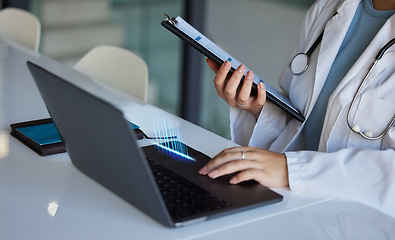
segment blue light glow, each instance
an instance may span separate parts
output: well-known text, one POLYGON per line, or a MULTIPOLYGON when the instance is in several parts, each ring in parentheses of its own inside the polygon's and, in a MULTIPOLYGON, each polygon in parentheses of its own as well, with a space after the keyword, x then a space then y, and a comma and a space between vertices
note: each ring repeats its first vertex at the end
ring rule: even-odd
POLYGON ((178 155, 184 158, 188 158, 187 159, 195 161, 195 159, 189 156, 175 150, 161 144, 155 143, 155 145, 165 150, 170 152, 171 153, 178 155))
POLYGON ((171 141, 163 142, 158 139, 154 143, 155 145, 159 147, 172 157, 183 159, 194 160, 191 156, 190 158, 186 145, 182 144, 181 141, 181 135, 178 127, 174 125, 173 121, 168 121, 164 119, 157 119, 155 123, 155 135, 157 136, 170 137, 176 136, 176 138, 180 141, 171 141))

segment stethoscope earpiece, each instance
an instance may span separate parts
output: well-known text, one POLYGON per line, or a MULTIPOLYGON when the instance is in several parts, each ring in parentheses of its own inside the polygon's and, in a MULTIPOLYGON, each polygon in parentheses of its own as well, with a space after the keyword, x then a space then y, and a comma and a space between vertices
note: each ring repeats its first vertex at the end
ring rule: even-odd
POLYGON ((365 134, 365 135, 370 138, 373 137, 373 133, 371 131, 367 131, 363 133, 365 134))
POLYGON ((365 138, 372 138, 373 134, 371 131, 369 131, 361 132, 361 130, 358 124, 354 124, 351 128, 353 132, 357 133, 358 134, 359 134, 365 138))
POLYGON ((360 133, 360 128, 358 124, 354 124, 351 129, 352 129, 352 131, 356 133, 360 133))

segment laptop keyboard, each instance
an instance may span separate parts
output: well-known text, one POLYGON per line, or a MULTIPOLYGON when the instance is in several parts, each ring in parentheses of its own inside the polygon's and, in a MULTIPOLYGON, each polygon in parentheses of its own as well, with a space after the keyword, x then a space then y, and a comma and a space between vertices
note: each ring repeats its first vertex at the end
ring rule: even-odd
POLYGON ((215 210, 230 207, 231 204, 200 187, 190 182, 189 182, 147 157, 147 159, 157 183, 163 198, 170 214, 176 221, 192 215, 201 214, 215 210))

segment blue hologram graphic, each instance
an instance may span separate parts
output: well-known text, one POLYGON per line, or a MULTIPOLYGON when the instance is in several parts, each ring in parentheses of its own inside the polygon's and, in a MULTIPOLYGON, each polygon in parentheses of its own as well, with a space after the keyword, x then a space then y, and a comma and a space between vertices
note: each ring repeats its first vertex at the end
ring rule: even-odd
POLYGON ((175 136, 180 141, 168 141, 164 142, 157 139, 154 143, 160 149, 170 156, 177 159, 184 160, 182 159, 195 160, 191 157, 190 157, 186 146, 180 142, 182 141, 181 134, 178 127, 176 127, 172 121, 168 121, 165 119, 156 119, 155 124, 155 136, 171 137, 175 136))
POLYGON ((187 158, 187 159, 195 161, 195 159, 176 150, 170 148, 164 145, 156 143, 153 143, 160 148, 165 150, 176 155, 177 157, 177 155, 183 158, 187 158))

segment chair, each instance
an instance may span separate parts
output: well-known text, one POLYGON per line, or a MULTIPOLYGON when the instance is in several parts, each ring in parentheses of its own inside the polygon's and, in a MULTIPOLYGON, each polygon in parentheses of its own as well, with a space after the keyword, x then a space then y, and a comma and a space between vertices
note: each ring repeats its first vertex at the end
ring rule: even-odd
POLYGON ((107 45, 101 45, 92 49, 87 53, 75 64, 74 69, 75 69, 90 77, 95 81, 103 82, 122 90, 144 101, 147 99, 148 77, 148 68, 144 60, 135 54, 125 49, 119 47, 107 45))
POLYGON ((33 50, 37 52, 39 47, 40 38, 41 32, 41 26, 40 22, 37 17, 30 13, 24 10, 15 8, 6 8, 0 11, 0 33, 4 35, 10 39, 33 50))

